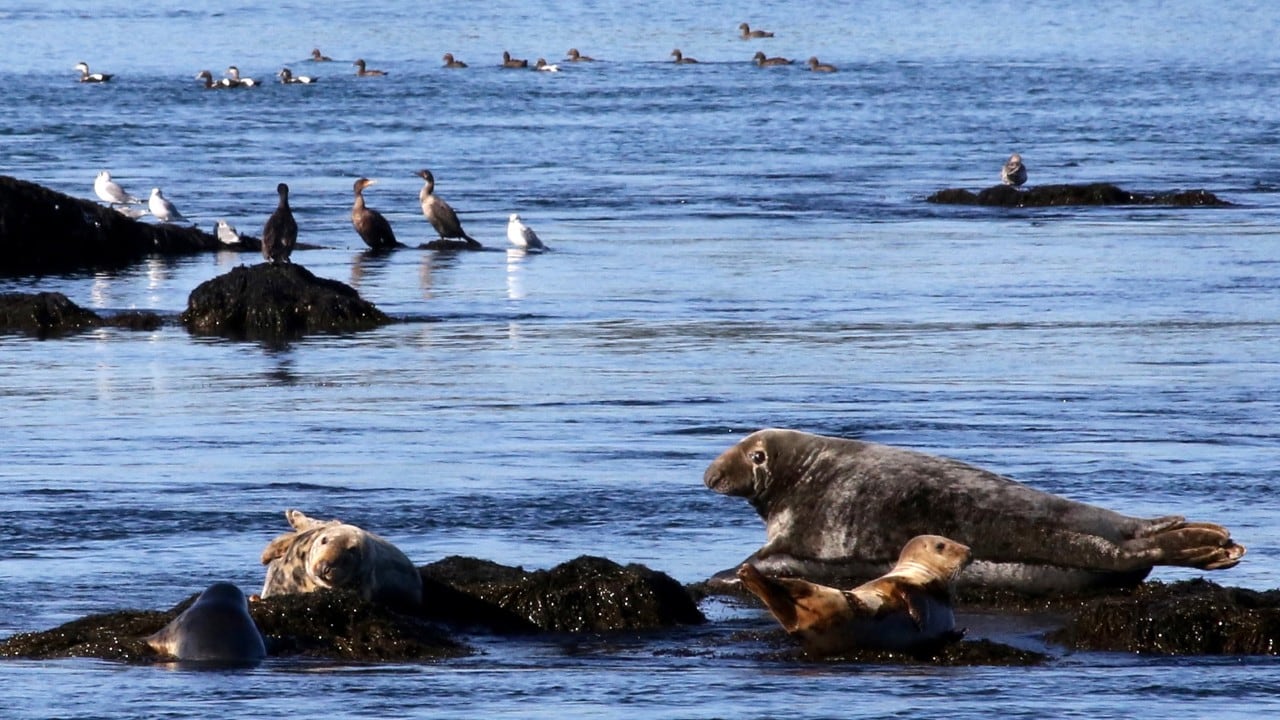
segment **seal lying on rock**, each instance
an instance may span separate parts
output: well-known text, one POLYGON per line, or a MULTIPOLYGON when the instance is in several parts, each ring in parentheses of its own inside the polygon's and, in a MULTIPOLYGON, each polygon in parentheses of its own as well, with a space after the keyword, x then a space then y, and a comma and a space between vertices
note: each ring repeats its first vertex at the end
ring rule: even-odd
POLYGON ((737 573, 745 587, 762 600, 786 631, 801 640, 808 654, 821 657, 859 648, 909 652, 931 650, 961 639, 964 631, 956 632, 952 607, 952 588, 954 581, 971 557, 968 547, 941 536, 923 535, 912 539, 904 547, 894 568, 887 574, 848 591, 796 579, 767 577, 750 564, 742 564, 737 573))
MULTIPOLYGON (((1023 593, 1076 592, 1094 587, 1138 584, 1156 564, 1221 569, 1235 566, 1246 552, 1221 525, 1187 522, 1178 515, 1143 520, 1052 495, 959 461, 888 446, 779 429, 766 429, 753 433, 715 459, 704 473, 704 484, 718 493, 745 497, 766 522, 767 543, 746 560, 766 574, 800 576, 833 584, 876 577, 886 571, 899 548, 915 535, 940 534, 971 547, 974 561, 960 575, 960 585, 1008 589, 1023 593)), ((731 569, 712 577, 711 586, 735 586, 739 580, 731 569)))
POLYGON ((422 581, 417 569, 401 551, 385 539, 358 527, 335 520, 321 521, 310 518, 298 510, 290 509, 285 514, 294 531, 273 539, 263 551, 260 561, 268 566, 261 597, 290 593, 305 593, 321 588, 350 588, 366 599, 396 605, 419 606, 422 599, 422 581))
POLYGON ((148 645, 158 652, 185 661, 224 663, 251 663, 261 661, 266 655, 265 643, 261 634, 250 615, 246 597, 237 586, 225 581, 213 584, 198 596, 194 603, 161 630, 145 638, 148 645))

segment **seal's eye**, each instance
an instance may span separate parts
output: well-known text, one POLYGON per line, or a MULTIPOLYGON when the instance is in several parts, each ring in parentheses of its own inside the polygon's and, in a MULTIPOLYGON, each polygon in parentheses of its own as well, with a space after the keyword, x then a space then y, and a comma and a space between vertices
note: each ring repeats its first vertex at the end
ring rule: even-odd
POLYGON ((323 536, 320 540, 320 544, 325 545, 328 543, 328 538, 323 536))
POLYGON ((756 450, 750 453, 749 458, 753 464, 760 465, 764 463, 766 459, 766 455, 764 451, 760 450, 756 450))
POLYGON ((941 542, 938 542, 935 547, 935 550, 940 553, 944 551, 945 547, 945 543, 941 542))

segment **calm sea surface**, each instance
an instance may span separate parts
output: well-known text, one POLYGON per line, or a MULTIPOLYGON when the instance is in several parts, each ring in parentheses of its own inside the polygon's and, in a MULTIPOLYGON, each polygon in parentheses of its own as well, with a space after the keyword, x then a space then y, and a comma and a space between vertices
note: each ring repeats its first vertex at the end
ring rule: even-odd
MULTIPOLYGON (((1181 513, 1226 524, 1251 551, 1242 565, 1211 579, 1257 589, 1280 587, 1280 232, 1279 6, 1266 2, 981 2, 926 9, 895 2, 717 3, 153 2, 9 0, 0 5, 0 172, 88 198, 102 168, 138 196, 158 185, 186 216, 209 229, 219 217, 258 235, 282 181, 290 184, 302 241, 324 247, 294 256, 316 274, 345 281, 403 323, 360 335, 311 337, 282 347, 192 337, 176 326, 145 333, 106 329, 54 341, 0 335, 0 638, 117 608, 166 608, 218 579, 255 591, 264 576, 256 557, 292 507, 361 524, 391 539, 421 564, 455 553, 542 569, 584 553, 647 564, 689 583, 737 563, 763 542, 763 526, 747 504, 706 491, 700 477, 712 457, 754 428, 775 425, 904 445, 971 461, 1050 491, 1136 514, 1181 513), (973 209, 924 204, 934 189, 993 185, 1009 152, 1022 152, 1033 183, 1112 181, 1137 191, 1206 188, 1239 205, 1231 209, 973 209), (378 178, 366 197, 411 245, 431 239, 416 199, 424 166, 488 252, 442 255, 414 249, 368 258, 348 219, 354 179, 378 178), (558 62, 571 46, 603 60, 552 74, 498 70, 500 52, 558 62), (555 251, 530 257, 505 251, 505 217, 518 211, 555 251), (234 65, 267 85, 250 91, 203 92, 193 75, 234 65), (754 50, 838 64, 834 75, 751 66, 754 50), (118 75, 104 87, 75 84, 73 65, 118 75), (270 83, 283 66, 321 79, 310 87, 270 83), (777 32, 774 40, 738 41, 740 21, 777 32), (360 56, 389 76, 359 80, 350 63, 360 56), (446 50, 472 65, 465 72, 440 69, 446 50), (704 62, 679 68, 667 61, 674 47, 704 62), (336 62, 306 62, 315 46, 336 62)), ((709 603, 714 625, 648 638, 477 643, 481 655, 435 665, 335 666, 273 660, 249 673, 189 673, 87 660, 0 662, 0 700, 8 717, 567 717, 1252 717, 1280 711, 1280 664, 1270 658, 1165 659, 1079 652, 1034 669, 944 669, 805 664, 763 659, 728 630, 771 626, 756 609, 709 603)), ((196 285, 257 256, 216 255, 148 261, 119 272, 0 279, 0 290, 55 290, 102 313, 140 307, 175 317, 196 285)), ((1036 634, 1000 619, 981 621, 979 634, 1036 646, 1036 634)), ((1171 581, 1195 574, 1161 569, 1153 577, 1171 581)))

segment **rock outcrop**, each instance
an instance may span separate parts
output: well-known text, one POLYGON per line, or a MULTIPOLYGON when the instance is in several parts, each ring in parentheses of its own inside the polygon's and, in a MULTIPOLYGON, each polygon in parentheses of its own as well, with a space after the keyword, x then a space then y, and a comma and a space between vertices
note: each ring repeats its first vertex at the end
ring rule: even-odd
POLYGON ((0 332, 22 332, 44 338, 63 335, 94 327, 113 326, 139 330, 154 330, 162 324, 161 318, 154 313, 143 311, 129 311, 106 318, 79 306, 60 293, 52 292, 33 293, 0 293, 0 332))
POLYGON ((1021 189, 1005 185, 996 185, 976 193, 961 188, 943 189, 926 198, 930 203, 1008 207, 1093 206, 1138 205, 1181 207, 1222 207, 1232 205, 1206 190, 1177 191, 1151 194, 1129 192, 1109 183, 1067 184, 1038 186, 1021 189))
POLYGON ((187 308, 179 318, 191 332, 240 338, 275 339, 322 332, 348 332, 374 328, 393 321, 372 304, 361 298, 353 288, 338 281, 317 277, 298 264, 264 264, 241 266, 221 276, 202 283, 189 296, 187 308))

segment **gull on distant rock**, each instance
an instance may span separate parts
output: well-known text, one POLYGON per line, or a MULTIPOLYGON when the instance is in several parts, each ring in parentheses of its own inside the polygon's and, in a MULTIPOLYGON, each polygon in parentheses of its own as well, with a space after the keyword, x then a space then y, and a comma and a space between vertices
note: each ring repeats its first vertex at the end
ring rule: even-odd
POLYGON ((1001 180, 1004 185, 1020 186, 1026 182, 1027 178, 1027 170, 1022 161, 1020 154, 1014 152, 1003 166, 1001 172, 1001 180))
POLYGON ((219 219, 216 224, 215 234, 220 241, 226 245, 238 245, 242 242, 240 234, 236 228, 223 219, 219 219))
POLYGON ((160 188, 153 188, 147 204, 152 215, 162 222, 187 221, 185 217, 177 210, 173 203, 164 197, 160 188))
POLYGON ((140 204, 142 201, 123 190, 123 188, 112 179, 108 170, 102 170, 97 176, 94 183, 95 194, 103 201, 113 205, 120 204, 140 204))

